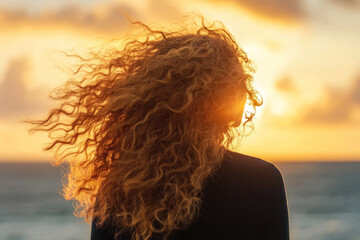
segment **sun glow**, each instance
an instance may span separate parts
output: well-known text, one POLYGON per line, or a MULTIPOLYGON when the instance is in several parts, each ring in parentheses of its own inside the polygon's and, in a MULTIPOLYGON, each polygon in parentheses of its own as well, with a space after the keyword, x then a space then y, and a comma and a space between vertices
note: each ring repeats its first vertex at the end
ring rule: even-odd
MULTIPOLYGON (((69 76, 68 67, 72 66, 75 60, 64 56, 60 51, 72 51, 82 53, 93 46, 98 47, 107 39, 120 38, 128 29, 125 18, 121 20, 119 9, 127 10, 132 17, 150 24, 157 23, 159 27, 185 12, 192 11, 199 12, 210 20, 220 20, 230 31, 241 48, 245 50, 252 61, 255 69, 253 86, 258 90, 264 101, 263 105, 257 108, 253 121, 255 130, 239 151, 265 157, 270 156, 275 159, 316 158, 339 157, 360 158, 360 154, 358 146, 360 129, 359 124, 360 114, 357 95, 358 68, 360 64, 359 45, 360 34, 358 22, 360 16, 344 9, 338 10, 335 1, 326 18, 317 11, 320 7, 328 11, 327 1, 306 1, 304 16, 296 16, 296 22, 285 18, 271 18, 257 8, 241 6, 241 1, 209 1, 201 0, 167 1, 163 6, 161 1, 142 0, 130 2, 121 0, 116 2, 103 2, 95 4, 82 2, 75 18, 67 14, 65 5, 51 11, 39 11, 39 15, 15 14, 5 7, 0 12, 0 51, 2 55, 0 62, 0 91, 12 90, 11 94, 15 100, 27 98, 40 100, 32 104, 22 103, 26 108, 12 116, 0 107, 0 159, 45 159, 49 155, 41 150, 47 141, 46 136, 28 135, 24 126, 18 123, 20 116, 30 115, 37 117, 47 109, 35 112, 37 102, 48 103, 48 91, 64 82, 69 76), (19 72, 24 66, 16 66, 14 71, 9 67, 18 59, 23 59, 22 63, 29 62, 29 69, 20 74, 24 79, 11 79, 11 72, 19 72), (278 87, 277 82, 287 77, 291 87, 278 87), (318 122, 312 122, 303 116, 315 113, 318 122), (331 100, 323 97, 324 94, 337 103, 336 108, 331 100), (15 82, 20 85, 15 89, 11 84, 15 82), (166 9, 175 10, 170 13, 166 9)), ((6 103, 5 94, 0 95, 1 102, 6 103)), ((245 112, 252 111, 251 106, 245 105, 245 112)), ((19 6, 21 10, 28 6, 19 6)))

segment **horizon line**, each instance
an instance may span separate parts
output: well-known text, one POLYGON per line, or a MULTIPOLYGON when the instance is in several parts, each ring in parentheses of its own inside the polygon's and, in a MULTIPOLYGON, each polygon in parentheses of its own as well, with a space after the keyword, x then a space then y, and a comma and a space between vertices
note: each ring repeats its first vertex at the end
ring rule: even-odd
MULTIPOLYGON (((341 160, 342 159, 335 159, 317 158, 313 158, 313 159, 309 158, 299 159, 293 159, 289 158, 288 160, 279 160, 275 161, 262 159, 265 161, 270 162, 275 164, 282 163, 351 163, 360 162, 360 158, 349 158, 341 160)), ((21 164, 28 163, 38 163, 51 164, 56 162, 54 160, 46 159, 10 159, 0 158, 0 164, 13 163, 17 163, 21 164)))

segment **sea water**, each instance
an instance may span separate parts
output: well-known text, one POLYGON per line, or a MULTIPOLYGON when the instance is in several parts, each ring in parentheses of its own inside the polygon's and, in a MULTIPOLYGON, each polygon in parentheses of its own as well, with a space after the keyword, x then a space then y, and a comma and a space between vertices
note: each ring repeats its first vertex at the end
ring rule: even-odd
MULTIPOLYGON (((276 164, 283 174, 288 198, 291 236, 291 240, 360 240, 360 162, 335 163, 331 162, 313 163, 301 163, 280 163, 276 164)), ((77 218, 73 215, 73 207, 72 202, 64 200, 60 194, 61 190, 61 168, 57 168, 45 163, 0 163, 0 240, 88 240, 90 236, 90 226, 81 219, 77 218)))

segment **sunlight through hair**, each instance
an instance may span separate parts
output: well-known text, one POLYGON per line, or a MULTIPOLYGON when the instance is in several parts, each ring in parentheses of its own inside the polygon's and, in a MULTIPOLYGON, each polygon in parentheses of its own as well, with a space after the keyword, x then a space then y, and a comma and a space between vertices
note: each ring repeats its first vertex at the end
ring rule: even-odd
MULTIPOLYGON (((58 107, 52 109, 44 120, 31 120, 26 122, 36 125, 29 132, 46 131, 53 140, 45 150, 55 149, 56 155, 56 165, 67 162, 71 165, 63 191, 64 198, 76 200, 76 215, 84 218, 88 221, 94 218, 98 219, 98 226, 109 222, 117 237, 124 231, 130 231, 134 240, 148 239, 155 234, 160 234, 165 240, 172 231, 182 229, 197 218, 201 203, 202 191, 208 178, 219 168, 226 150, 240 132, 233 129, 240 121, 226 117, 222 111, 240 96, 247 94, 247 101, 254 109, 262 104, 262 100, 257 92, 252 88, 253 70, 250 60, 221 22, 206 23, 202 16, 190 16, 181 20, 181 24, 172 28, 172 31, 156 30, 139 21, 129 21, 141 29, 140 33, 128 36, 123 39, 124 44, 121 48, 96 51, 90 51, 89 57, 83 57, 76 54, 66 54, 80 59, 82 63, 74 72, 74 76, 63 85, 52 92, 51 98, 60 102, 58 107)), ((246 113, 246 120, 243 125, 250 123, 255 113, 246 113)))

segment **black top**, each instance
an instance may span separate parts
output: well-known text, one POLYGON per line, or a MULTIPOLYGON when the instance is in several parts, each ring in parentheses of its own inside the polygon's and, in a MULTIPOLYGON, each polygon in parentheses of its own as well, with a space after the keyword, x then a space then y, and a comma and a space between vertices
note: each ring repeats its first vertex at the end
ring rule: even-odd
MULTIPOLYGON (((217 172, 215 177, 211 177, 204 190, 204 196, 200 212, 199 218, 189 225, 187 229, 171 233, 169 240, 196 240, 200 239, 215 240, 234 240, 238 239, 245 240, 289 240, 288 210, 285 190, 282 176, 280 172, 274 165, 263 160, 231 151, 228 151, 221 166, 217 172)), ((105 227, 98 229, 95 225, 93 220, 91 230, 91 240, 112 240, 114 239, 105 227)), ((120 236, 119 240, 130 240, 130 234, 120 236)), ((152 239, 162 239, 155 235, 152 239)))

